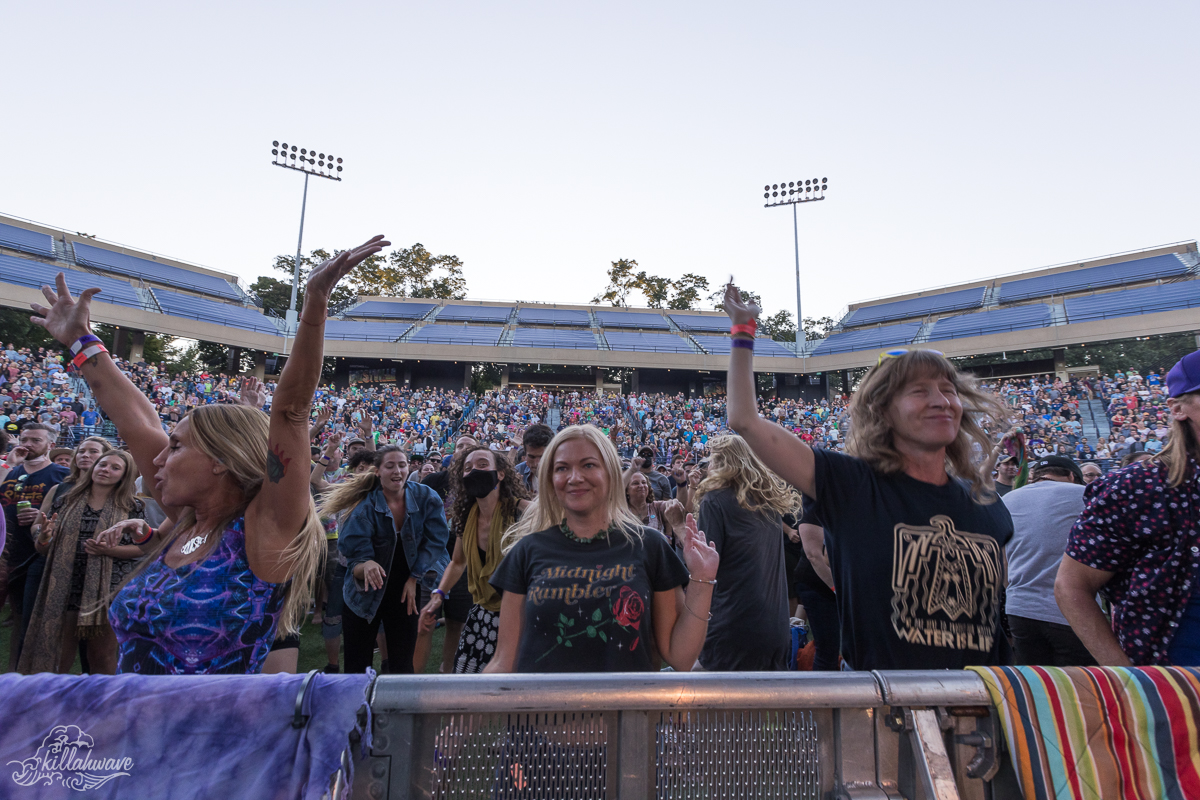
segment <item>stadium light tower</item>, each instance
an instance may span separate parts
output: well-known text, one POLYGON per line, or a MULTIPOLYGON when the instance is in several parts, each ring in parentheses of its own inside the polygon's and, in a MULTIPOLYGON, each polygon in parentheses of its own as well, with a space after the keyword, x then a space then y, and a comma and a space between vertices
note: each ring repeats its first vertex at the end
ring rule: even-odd
POLYGON ((286 321, 289 326, 294 327, 298 318, 296 306, 304 222, 306 206, 308 179, 310 175, 338 181, 342 180, 341 176, 343 159, 286 143, 273 141, 272 148, 273 163, 278 166, 302 172, 305 175, 299 236, 293 274, 293 282, 289 309, 286 314, 286 321))
POLYGON ((828 178, 814 179, 781 183, 764 186, 764 198, 768 201, 764 207, 792 205, 793 211, 796 275, 797 343, 807 341, 807 336, 803 328, 803 320, 801 308, 801 294, 798 243, 798 225, 796 208, 799 204, 823 200, 828 182, 828 178))

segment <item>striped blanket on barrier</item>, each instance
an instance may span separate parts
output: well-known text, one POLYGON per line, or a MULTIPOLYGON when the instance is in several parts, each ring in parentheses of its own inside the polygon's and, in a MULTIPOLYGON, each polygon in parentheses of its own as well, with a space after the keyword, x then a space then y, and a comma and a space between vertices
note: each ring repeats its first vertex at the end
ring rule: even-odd
POLYGON ((992 702, 999 714, 1016 775, 1026 800, 1100 799, 1147 800, 1200 798, 1200 669, 1175 667, 1117 668, 972 667, 986 683, 992 702))

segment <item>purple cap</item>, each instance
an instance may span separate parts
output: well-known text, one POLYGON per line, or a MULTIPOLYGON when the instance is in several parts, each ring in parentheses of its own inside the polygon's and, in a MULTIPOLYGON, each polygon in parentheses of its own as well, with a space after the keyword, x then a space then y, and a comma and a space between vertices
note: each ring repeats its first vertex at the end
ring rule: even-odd
POLYGON ((1200 350, 1184 356, 1171 368, 1166 377, 1166 383, 1169 397, 1173 398, 1200 390, 1200 350))

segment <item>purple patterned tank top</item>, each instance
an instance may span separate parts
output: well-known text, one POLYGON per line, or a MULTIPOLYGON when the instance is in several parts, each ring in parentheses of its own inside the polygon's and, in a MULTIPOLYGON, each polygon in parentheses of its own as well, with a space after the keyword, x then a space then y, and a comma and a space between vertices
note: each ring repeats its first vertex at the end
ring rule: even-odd
POLYGON ((161 674, 258 674, 274 640, 288 584, 263 582, 252 573, 246 556, 244 518, 238 518, 226 528, 218 545, 206 559, 173 570, 163 562, 163 554, 122 588, 110 604, 109 619, 118 641, 118 673, 161 674))

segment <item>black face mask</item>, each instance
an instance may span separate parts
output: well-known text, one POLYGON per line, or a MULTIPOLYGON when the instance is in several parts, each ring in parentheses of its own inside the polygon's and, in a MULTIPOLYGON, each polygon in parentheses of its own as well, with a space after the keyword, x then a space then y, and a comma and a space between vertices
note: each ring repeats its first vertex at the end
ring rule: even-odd
POLYGON ((482 470, 476 469, 463 478, 464 489, 468 497, 479 499, 488 495, 497 485, 499 481, 497 470, 482 470))

